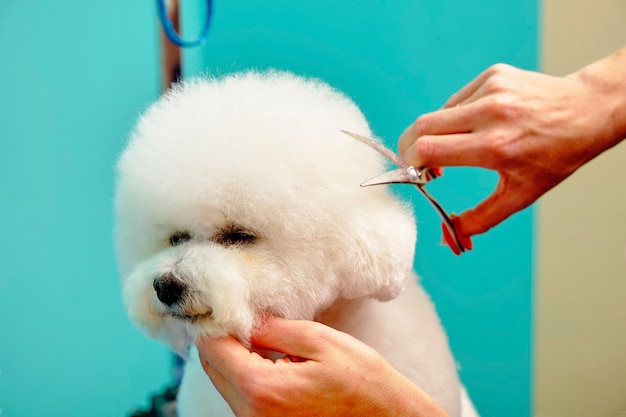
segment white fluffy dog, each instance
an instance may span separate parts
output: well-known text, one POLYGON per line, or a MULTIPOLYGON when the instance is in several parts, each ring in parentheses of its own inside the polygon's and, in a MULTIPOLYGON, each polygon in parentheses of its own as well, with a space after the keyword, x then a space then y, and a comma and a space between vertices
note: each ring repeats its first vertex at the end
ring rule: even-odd
MULTIPOLYGON (((233 334, 246 344, 257 322, 267 313, 289 319, 315 319, 354 336, 376 349, 396 368, 437 400, 451 416, 470 415, 445 335, 434 308, 412 272, 416 229, 412 213, 383 186, 360 188, 359 183, 384 171, 384 161, 375 151, 340 132, 340 128, 370 136, 367 121, 352 101, 323 83, 275 71, 263 74, 251 72, 218 79, 200 79, 184 83, 166 94, 141 117, 119 162, 116 201, 116 240, 124 299, 131 317, 152 336, 165 341, 182 355, 201 335, 218 336, 233 334)), ((184 417, 233 415, 191 354, 179 395, 179 416, 184 417)))

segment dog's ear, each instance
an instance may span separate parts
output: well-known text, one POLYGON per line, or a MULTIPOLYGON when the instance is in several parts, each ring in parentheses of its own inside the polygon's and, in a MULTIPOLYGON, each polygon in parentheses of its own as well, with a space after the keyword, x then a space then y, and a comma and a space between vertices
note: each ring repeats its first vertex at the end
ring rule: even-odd
POLYGON ((416 225, 411 211, 386 192, 384 198, 377 198, 377 204, 362 205, 357 209, 361 212, 348 218, 348 234, 346 261, 341 287, 343 298, 354 298, 369 296, 384 301, 397 297, 404 288, 407 279, 411 277, 416 239, 416 225))

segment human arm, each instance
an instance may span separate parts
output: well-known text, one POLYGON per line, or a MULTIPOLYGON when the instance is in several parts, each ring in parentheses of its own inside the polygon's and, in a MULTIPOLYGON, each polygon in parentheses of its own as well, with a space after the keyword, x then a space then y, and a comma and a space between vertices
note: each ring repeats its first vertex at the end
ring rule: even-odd
POLYGON ((499 172, 499 181, 494 193, 474 208, 459 215, 459 227, 462 234, 469 236, 485 232, 518 211, 528 206, 587 162, 618 143, 626 136, 626 47, 565 77, 555 77, 499 64, 491 67, 451 97, 441 110, 421 116, 400 136, 399 151, 407 162, 416 166, 472 166, 490 169, 499 172))
POLYGON ((217 339, 203 338, 198 344, 199 355, 203 368, 238 417, 313 416, 325 417, 384 416, 442 417, 448 414, 425 393, 390 366, 376 351, 351 336, 316 322, 306 321, 294 321, 270 317, 261 326, 252 338, 253 347, 287 353, 284 358, 273 361, 247 349, 232 337, 217 339))

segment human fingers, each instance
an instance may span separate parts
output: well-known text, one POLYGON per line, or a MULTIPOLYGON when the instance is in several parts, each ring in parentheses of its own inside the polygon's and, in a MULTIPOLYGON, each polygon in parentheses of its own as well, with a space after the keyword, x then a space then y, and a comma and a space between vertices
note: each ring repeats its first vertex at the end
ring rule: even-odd
POLYGON ((350 352, 356 355, 367 355, 369 347, 350 335, 317 322, 305 320, 288 320, 276 317, 268 317, 265 322, 252 337, 252 342, 254 346, 287 354, 296 361, 310 360, 321 362, 327 360, 330 354, 337 354, 341 355, 350 352))
POLYGON ((199 349, 199 359, 201 363, 203 369, 215 387, 226 400, 229 403, 237 397, 236 391, 230 381, 225 378, 224 377, 209 361, 205 359, 203 353, 202 354, 199 349))
POLYGON ((492 76, 494 72, 495 67, 497 70, 497 66, 492 66, 485 70, 481 73, 475 78, 463 87, 456 93, 450 96, 449 98, 443 106, 443 108, 449 108, 454 107, 466 101, 469 97, 473 96, 476 92, 485 82, 488 79, 492 76))
POLYGON ((506 91, 511 89, 511 83, 518 79, 521 73, 526 73, 528 72, 507 64, 499 63, 489 67, 468 84, 456 93, 451 96, 443 106, 444 109, 467 104, 474 102, 485 96, 506 91))
POLYGON ((462 133, 467 133, 473 130, 477 121, 476 106, 463 106, 448 109, 444 109, 429 113, 424 114, 419 117, 410 125, 405 130, 400 137, 398 143, 398 149, 401 154, 419 138, 425 135, 438 135, 462 133))
POLYGON ((464 133, 460 134, 422 136, 407 148, 401 155, 404 160, 409 164, 418 167, 472 166, 493 169, 494 165, 493 157, 485 148, 484 143, 478 134, 472 133, 464 133))
POLYGON ((238 379, 242 368, 241 365, 247 363, 251 360, 251 356, 256 355, 259 360, 263 360, 260 356, 250 351, 232 336, 221 338, 202 338, 197 345, 199 355, 202 361, 206 361, 213 371, 217 373, 227 380, 238 379))
POLYGON ((276 317, 268 317, 255 333, 252 335, 252 342, 254 346, 279 352, 289 355, 292 357, 320 361, 322 358, 323 351, 329 347, 336 346, 338 342, 338 338, 347 337, 347 335, 317 322, 302 320, 288 320, 276 317))
POLYGON ((511 185, 507 178, 501 175, 500 180, 494 192, 487 198, 474 208, 466 211, 458 216, 459 227, 461 234, 468 236, 485 233, 493 227, 499 224, 512 215, 525 208, 532 203, 535 199, 528 198, 524 192, 511 185))
POLYGON ((234 338, 230 336, 225 338, 202 338, 197 345, 202 368, 210 379, 215 387, 232 409, 234 414, 240 416, 251 415, 249 399, 242 390, 251 374, 255 374, 266 367, 265 360, 258 355, 249 351, 234 338))

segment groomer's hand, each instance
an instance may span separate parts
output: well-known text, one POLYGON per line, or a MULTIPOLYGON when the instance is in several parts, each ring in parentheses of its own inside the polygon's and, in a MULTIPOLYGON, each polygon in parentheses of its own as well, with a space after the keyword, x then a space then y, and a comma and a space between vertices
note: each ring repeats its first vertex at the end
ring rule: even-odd
POLYGON ((459 221, 461 232, 467 236, 485 232, 516 212, 528 206, 571 174, 582 165, 620 141, 626 134, 626 48, 567 77, 554 77, 499 64, 491 67, 451 97, 441 110, 419 117, 400 137, 399 150, 405 161, 416 166, 470 166, 487 168, 499 172, 499 182, 494 193, 476 207, 461 214, 459 221))
POLYGON ((273 417, 298 416, 338 417, 361 416, 421 416, 438 417, 447 415, 430 397, 397 372, 374 350, 351 336, 315 322, 305 321, 293 321, 270 317, 255 334, 252 340, 254 346, 288 354, 285 358, 272 361, 250 351, 233 338, 203 339, 198 345, 200 360, 205 371, 237 416, 273 417))

